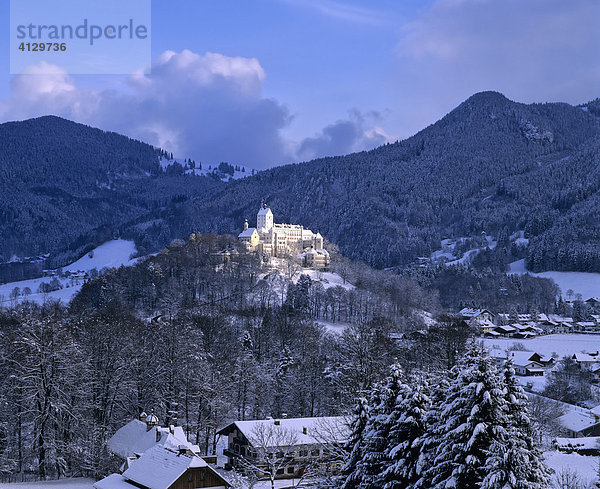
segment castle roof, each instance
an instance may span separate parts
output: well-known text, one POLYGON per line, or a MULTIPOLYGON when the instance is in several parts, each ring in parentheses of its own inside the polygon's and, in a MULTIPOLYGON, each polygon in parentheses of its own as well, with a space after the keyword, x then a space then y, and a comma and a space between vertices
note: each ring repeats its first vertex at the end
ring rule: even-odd
POLYGON ((246 237, 251 237, 255 231, 256 232, 257 232, 256 228, 248 228, 240 233, 240 234, 237 236, 241 238, 246 237))
POLYGON ((269 213, 270 212, 272 213, 271 209, 267 207, 266 208, 262 208, 259 210, 257 215, 265 215, 269 213))

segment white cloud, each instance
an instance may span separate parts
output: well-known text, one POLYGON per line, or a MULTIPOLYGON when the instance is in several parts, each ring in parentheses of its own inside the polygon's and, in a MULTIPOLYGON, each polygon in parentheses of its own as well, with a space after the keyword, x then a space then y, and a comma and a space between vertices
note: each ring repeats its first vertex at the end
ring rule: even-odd
POLYGON ((308 160, 319 157, 333 155, 341 155, 373 148, 390 140, 389 136, 379 127, 368 123, 368 119, 376 121, 381 118, 377 112, 371 112, 365 116, 356 110, 352 110, 348 119, 338 121, 325 127, 321 132, 313 137, 305 138, 300 144, 297 151, 298 157, 304 160, 308 160))
POLYGON ((384 137, 376 128, 365 127, 361 116, 354 114, 344 127, 342 121, 326 128, 321 136, 306 142, 287 142, 280 132, 293 120, 284 104, 262 96, 262 86, 266 76, 259 62, 255 58, 230 57, 215 53, 199 54, 186 50, 180 52, 166 51, 154 61, 150 75, 138 73, 128 78, 120 89, 95 90, 78 88, 73 78, 60 68, 44 64, 30 67, 11 81, 11 98, 0 106, 0 115, 5 121, 53 114, 104 129, 119 132, 163 148, 181 157, 189 157, 212 164, 224 161, 261 168, 298 160, 298 147, 304 155, 320 156, 329 151, 339 153, 374 145, 384 137))

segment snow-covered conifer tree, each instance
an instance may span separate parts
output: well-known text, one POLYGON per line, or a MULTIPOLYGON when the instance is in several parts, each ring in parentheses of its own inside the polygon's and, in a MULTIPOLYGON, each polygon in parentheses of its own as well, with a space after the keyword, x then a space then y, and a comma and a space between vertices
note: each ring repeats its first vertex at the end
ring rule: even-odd
POLYGON ((455 381, 451 383, 446 399, 442 403, 437 430, 440 436, 434 459, 429 471, 433 488, 438 489, 456 488, 465 489, 479 489, 486 474, 486 463, 491 447, 498 441, 504 441, 506 436, 507 417, 502 380, 492 360, 479 344, 472 342, 455 381))
POLYGON ((389 435, 386 457, 391 463, 384 473, 385 489, 404 489, 412 486, 419 478, 419 459, 421 452, 421 447, 426 428, 425 419, 429 409, 428 385, 424 379, 420 377, 412 376, 409 380, 408 384, 399 394, 394 410, 391 415, 391 429, 389 435))
POLYGON ((342 473, 346 476, 341 489, 351 489, 355 488, 360 479, 355 478, 357 465, 360 461, 362 457, 364 438, 364 431, 368 420, 369 412, 369 406, 366 398, 362 397, 358 399, 353 414, 353 420, 351 424, 352 433, 348 442, 346 448, 350 454, 342 469, 342 473))
POLYGON ((492 445, 486 464, 486 476, 481 487, 483 489, 542 489, 547 487, 550 480, 550 472, 544 463, 542 454, 535 442, 535 431, 530 420, 527 405, 528 400, 523 390, 516 379, 512 360, 508 359, 503 370, 504 394, 506 402, 507 431, 505 440, 498 440, 492 445))
POLYGON ((364 431, 362 456, 353 475, 357 482, 357 489, 381 489, 383 485, 383 473, 390 463, 387 458, 388 438, 391 427, 391 423, 393 419, 391 415, 394 409, 398 395, 405 388, 403 372, 398 365, 393 365, 390 374, 377 397, 379 397, 379 402, 373 405, 364 431))

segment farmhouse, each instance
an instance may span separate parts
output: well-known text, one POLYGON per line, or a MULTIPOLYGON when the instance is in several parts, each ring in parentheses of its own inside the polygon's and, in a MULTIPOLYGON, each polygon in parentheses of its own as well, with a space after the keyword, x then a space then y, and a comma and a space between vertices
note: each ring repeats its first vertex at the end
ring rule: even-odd
POLYGON ((182 427, 178 426, 162 427, 158 425, 158 419, 154 414, 146 415, 146 413, 142 413, 139 419, 134 419, 116 431, 114 435, 108 440, 107 445, 109 450, 116 455, 124 459, 136 456, 157 445, 170 449, 177 450, 181 448, 185 448, 196 455, 200 453, 199 446, 189 443, 182 427))
POLYGON ((274 478, 292 478, 302 475, 308 468, 318 464, 335 473, 341 465, 340 453, 349 435, 348 420, 344 417, 313 417, 311 418, 289 418, 245 421, 236 421, 218 431, 218 435, 227 436, 227 447, 224 452, 228 459, 226 468, 236 468, 244 472, 253 472, 260 477, 268 477, 270 470, 274 470, 274 478), (277 464, 272 463, 277 458, 277 464))
POLYGON ((231 485, 201 458, 188 452, 185 448, 176 451, 157 445, 145 451, 139 458, 129 464, 128 468, 121 474, 112 474, 94 484, 94 489, 197 489, 201 488, 226 489, 231 485))
POLYGON ((501 355, 493 355, 494 358, 499 365, 503 365, 506 360, 510 357, 513 362, 516 374, 522 376, 543 376, 544 371, 543 366, 553 363, 553 359, 546 361, 543 356, 537 353, 524 351, 511 351, 501 355))

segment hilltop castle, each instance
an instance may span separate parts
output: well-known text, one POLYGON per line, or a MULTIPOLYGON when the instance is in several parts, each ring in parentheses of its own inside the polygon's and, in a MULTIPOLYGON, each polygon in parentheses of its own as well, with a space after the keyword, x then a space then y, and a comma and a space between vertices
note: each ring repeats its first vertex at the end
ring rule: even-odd
POLYGON ((263 202, 257 214, 257 228, 248 228, 248 219, 245 220, 243 231, 238 236, 239 240, 245 243, 249 249, 258 251, 274 257, 280 257, 293 252, 301 255, 304 266, 322 268, 329 266, 329 253, 324 249, 323 238, 320 233, 314 233, 300 225, 292 224, 280 224, 274 223, 273 212, 263 202))

